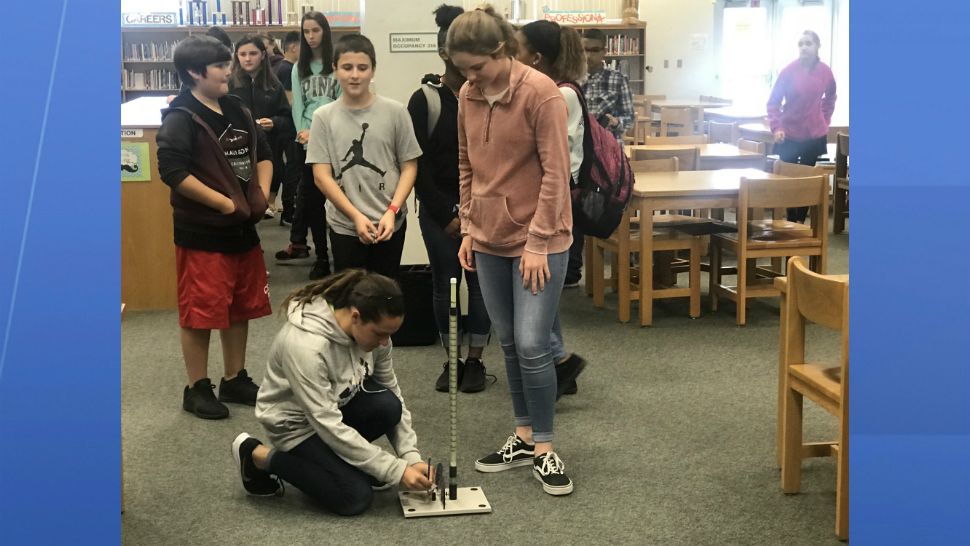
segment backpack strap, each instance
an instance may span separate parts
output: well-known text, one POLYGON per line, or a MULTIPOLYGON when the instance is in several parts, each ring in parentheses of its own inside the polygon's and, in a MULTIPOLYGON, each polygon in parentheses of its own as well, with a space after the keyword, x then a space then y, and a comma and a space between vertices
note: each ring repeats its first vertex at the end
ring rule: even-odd
POLYGON ((433 132, 439 119, 441 111, 441 99, 437 88, 429 83, 423 83, 421 88, 425 96, 428 108, 428 115, 427 122, 429 139, 433 132))

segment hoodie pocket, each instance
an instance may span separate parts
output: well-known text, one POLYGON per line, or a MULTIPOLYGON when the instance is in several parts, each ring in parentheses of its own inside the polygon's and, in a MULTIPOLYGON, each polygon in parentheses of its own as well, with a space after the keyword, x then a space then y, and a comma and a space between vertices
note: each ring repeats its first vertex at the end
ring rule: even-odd
POLYGON ((506 196, 493 196, 489 197, 472 195, 469 214, 470 222, 469 234, 477 241, 488 246, 497 247, 506 247, 518 245, 525 241, 528 235, 528 225, 517 222, 510 214, 506 196))

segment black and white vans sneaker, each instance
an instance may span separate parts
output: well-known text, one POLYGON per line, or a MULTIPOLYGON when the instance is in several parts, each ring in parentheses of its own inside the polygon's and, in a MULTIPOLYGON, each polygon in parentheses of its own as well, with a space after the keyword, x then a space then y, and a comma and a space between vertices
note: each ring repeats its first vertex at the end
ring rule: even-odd
POLYGON ((551 495, 565 495, 570 494, 573 490, 573 485, 570 479, 564 472, 565 468, 564 464, 555 452, 551 451, 534 458, 533 467, 533 476, 542 483, 544 491, 551 495))
POLYGON ((489 473, 502 471, 517 467, 526 466, 532 463, 534 455, 534 445, 528 444, 515 434, 512 434, 507 440, 501 449, 482 458, 478 459, 475 463, 476 470, 489 473))
POLYGON ((239 434, 232 443, 232 455, 238 467, 243 486, 248 494, 254 496, 282 496, 284 491, 282 481, 267 472, 256 467, 252 455, 254 449, 263 443, 257 439, 244 432, 239 434))

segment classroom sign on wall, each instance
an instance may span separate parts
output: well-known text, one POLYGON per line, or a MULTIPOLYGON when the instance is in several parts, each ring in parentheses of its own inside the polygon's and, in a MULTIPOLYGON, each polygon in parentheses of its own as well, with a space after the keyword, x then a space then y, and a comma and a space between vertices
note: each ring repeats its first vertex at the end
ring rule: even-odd
POLYGON ((149 149, 149 143, 145 142, 122 142, 121 147, 121 178, 122 182, 145 182, 150 181, 151 177, 150 170, 151 167, 149 149))

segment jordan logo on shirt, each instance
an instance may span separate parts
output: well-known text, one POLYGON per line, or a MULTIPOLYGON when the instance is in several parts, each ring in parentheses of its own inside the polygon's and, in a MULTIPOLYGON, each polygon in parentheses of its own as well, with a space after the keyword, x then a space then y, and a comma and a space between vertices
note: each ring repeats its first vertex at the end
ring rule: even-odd
POLYGON ((350 161, 343 165, 341 172, 335 179, 341 180, 343 173, 355 166, 361 166, 373 170, 383 177, 386 171, 382 171, 376 166, 368 161, 364 158, 363 143, 367 128, 369 127, 369 123, 363 123, 361 126, 363 130, 359 139, 353 140, 350 148, 341 161, 346 161, 349 156, 353 155, 350 161))

